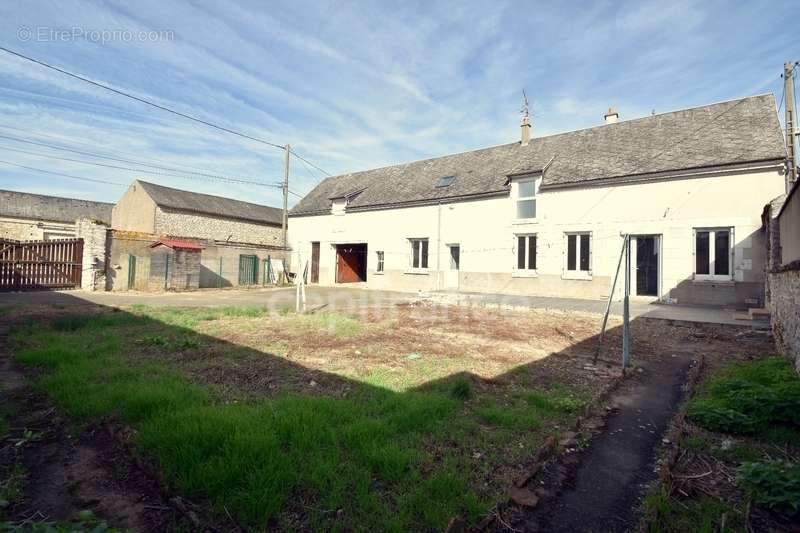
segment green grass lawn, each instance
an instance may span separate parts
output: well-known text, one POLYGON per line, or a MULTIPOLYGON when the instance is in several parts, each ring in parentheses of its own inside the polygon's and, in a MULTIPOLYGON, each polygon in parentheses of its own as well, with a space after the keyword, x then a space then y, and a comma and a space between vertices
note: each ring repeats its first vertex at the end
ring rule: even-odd
MULTIPOLYGON (((398 531, 443 529, 450 518, 458 514, 474 522, 493 505, 509 478, 491 486, 480 482, 494 470, 509 467, 530 454, 556 427, 572 419, 589 398, 584 391, 555 383, 546 388, 524 387, 494 391, 477 388, 470 377, 454 376, 424 387, 401 392, 355 380, 345 397, 287 391, 271 396, 232 400, 197 379, 190 379, 166 359, 136 356, 138 351, 164 350, 190 353, 210 341, 198 331, 214 330, 212 322, 235 317, 252 330, 274 327, 268 311, 251 309, 159 310, 136 308, 128 312, 77 315, 19 327, 12 334, 17 361, 45 369, 36 384, 81 425, 112 415, 135 429, 136 446, 156 463, 175 492, 205 503, 218 518, 231 513, 240 522, 255 529, 271 524, 286 529, 398 531)), ((297 318, 296 325, 309 335, 322 327, 342 339, 365 334, 358 319, 328 314, 297 318)), ((261 352, 253 357, 275 357, 261 352)))

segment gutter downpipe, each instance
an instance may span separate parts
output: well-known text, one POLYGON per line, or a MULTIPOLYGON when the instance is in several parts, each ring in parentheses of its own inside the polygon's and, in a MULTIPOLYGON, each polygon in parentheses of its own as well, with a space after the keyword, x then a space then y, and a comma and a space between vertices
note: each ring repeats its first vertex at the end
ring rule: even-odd
POLYGON ((437 255, 436 253, 437 261, 437 281, 436 285, 438 291, 443 289, 442 276, 442 272, 440 267, 441 263, 441 230, 442 210, 441 199, 437 203, 438 207, 437 214, 437 255))

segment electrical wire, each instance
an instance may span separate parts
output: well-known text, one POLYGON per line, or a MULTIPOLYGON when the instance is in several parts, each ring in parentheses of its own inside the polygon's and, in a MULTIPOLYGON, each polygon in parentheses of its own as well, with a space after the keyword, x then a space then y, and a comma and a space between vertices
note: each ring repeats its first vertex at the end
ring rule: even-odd
POLYGON ((50 174, 67 178, 90 182, 126 187, 127 184, 96 179, 81 177, 48 170, 27 166, 8 161, 0 160, 0 163, 26 169, 31 171, 50 174))
POLYGON ((284 146, 240 132, 236 131, 170 108, 98 82, 42 61, 17 52, 5 47, 0 46, 0 50, 9 54, 52 70, 73 78, 114 93, 186 119, 208 126, 215 129, 276 148, 286 150, 284 146))
POLYGON ((258 183, 254 180, 249 180, 242 178, 215 174, 211 174, 203 172, 185 171, 179 168, 155 165, 135 160, 113 157, 96 153, 49 144, 17 137, 4 135, 0 134, 0 139, 5 139, 17 142, 39 146, 74 153, 81 155, 120 162, 129 163, 155 169, 201 176, 209 178, 230 181, 240 181, 250 183, 258 183))
POLYGON ((4 150, 57 160, 71 162, 85 165, 94 166, 137 173, 141 173, 169 177, 173 177, 185 179, 199 179, 207 181, 219 181, 227 183, 237 183, 276 188, 280 185, 229 178, 218 178, 196 177, 189 175, 184 175, 145 169, 125 167, 122 166, 63 157, 4 146, 0 146, 0 150, 4 150))
POLYGON ((332 174, 326 171, 298 154, 292 149, 290 149, 290 153, 294 155, 300 160, 304 162, 328 176, 332 176, 332 174))
MULTIPOLYGON (((288 147, 284 146, 228 128, 170 108, 156 103, 149 100, 92 80, 48 63, 23 54, 0 45, 0 50, 9 54, 84 82, 103 89, 161 110, 227 133, 283 150, 287 151, 288 147)), ((289 149, 291 154, 328 176, 332 174, 300 155, 296 151, 289 149)))

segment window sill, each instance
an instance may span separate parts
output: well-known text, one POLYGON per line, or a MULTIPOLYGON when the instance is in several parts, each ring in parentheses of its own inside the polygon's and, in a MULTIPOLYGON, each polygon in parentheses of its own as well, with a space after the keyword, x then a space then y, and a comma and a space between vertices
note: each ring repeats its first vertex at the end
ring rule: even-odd
POLYGON ((416 269, 412 268, 410 269, 406 269, 403 274, 418 275, 428 275, 430 270, 426 269, 416 269))
POLYGON ((537 218, 531 218, 529 219, 514 219, 512 222, 513 225, 527 225, 538 224, 538 221, 539 222, 537 218))
POLYGON ((692 282, 699 284, 706 284, 729 285, 734 285, 735 281, 729 276, 721 277, 717 278, 709 277, 699 277, 695 276, 692 282))
POLYGON ((374 270, 373 275, 380 275, 380 276, 384 275, 384 271, 375 271, 374 270))
POLYGON ((591 271, 564 271, 562 274, 562 279, 567 280, 591 281, 593 277, 591 271))
POLYGON ((538 270, 513 270, 511 274, 511 278, 538 278, 538 270))

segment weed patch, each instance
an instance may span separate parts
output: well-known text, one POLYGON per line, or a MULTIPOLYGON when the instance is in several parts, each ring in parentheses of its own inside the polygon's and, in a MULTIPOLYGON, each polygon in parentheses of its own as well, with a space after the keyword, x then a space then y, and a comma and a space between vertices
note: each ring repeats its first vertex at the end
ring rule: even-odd
POLYGON ((681 502, 669 497, 668 490, 660 486, 648 494, 644 502, 645 519, 647 523, 647 530, 651 533, 681 533, 689 531, 701 533, 718 533, 739 532, 744 530, 744 512, 739 508, 711 497, 702 497, 691 501, 681 502))
POLYGON ((800 380, 794 372, 790 362, 784 358, 774 357, 758 361, 732 365, 711 380, 691 402, 688 411, 690 418, 707 429, 736 434, 759 434, 780 442, 786 442, 800 438, 800 380))
POLYGON ((762 462, 746 462, 738 470, 737 482, 749 493, 755 502, 769 508, 778 510, 791 515, 797 515, 800 511, 800 464, 781 461, 766 461, 762 462))

